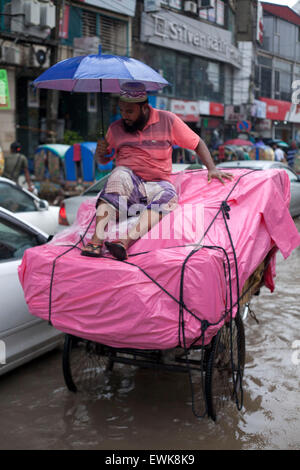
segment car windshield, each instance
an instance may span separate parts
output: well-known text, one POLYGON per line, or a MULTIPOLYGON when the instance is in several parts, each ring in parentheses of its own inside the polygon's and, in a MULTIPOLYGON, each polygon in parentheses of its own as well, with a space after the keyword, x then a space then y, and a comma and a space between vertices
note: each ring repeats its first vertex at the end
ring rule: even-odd
POLYGON ((35 206, 33 198, 17 187, 10 184, 4 182, 0 182, 0 206, 14 213, 22 212, 26 212, 37 211, 37 207, 35 206))
POLYGON ((6 220, 0 220, 0 262, 11 260, 21 259, 26 249, 36 246, 40 244, 36 236, 6 220))
POLYGON ((93 185, 91 187, 84 191, 83 195, 96 196, 104 186, 107 180, 108 176, 106 176, 104 177, 98 181, 93 185))

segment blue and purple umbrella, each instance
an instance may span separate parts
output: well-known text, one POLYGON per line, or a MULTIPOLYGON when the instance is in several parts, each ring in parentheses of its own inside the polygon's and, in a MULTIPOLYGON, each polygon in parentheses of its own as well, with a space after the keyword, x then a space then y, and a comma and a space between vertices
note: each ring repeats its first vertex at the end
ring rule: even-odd
MULTIPOLYGON (((130 81, 137 81, 143 83, 147 91, 157 91, 170 84, 163 77, 152 68, 138 60, 133 58, 111 55, 102 55, 100 46, 99 53, 89 55, 70 58, 62 61, 52 66, 40 75, 33 83, 34 87, 73 92, 87 92, 85 93, 98 92, 119 93, 122 83, 130 81)), ((101 99, 101 132, 103 136, 103 105, 101 99)))

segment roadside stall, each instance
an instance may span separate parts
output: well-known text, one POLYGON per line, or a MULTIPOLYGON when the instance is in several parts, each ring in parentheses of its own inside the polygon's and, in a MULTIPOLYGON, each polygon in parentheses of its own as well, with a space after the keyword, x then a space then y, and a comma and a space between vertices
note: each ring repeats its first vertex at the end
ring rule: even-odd
POLYGON ((34 184, 39 194, 42 198, 53 202, 58 197, 62 198, 65 195, 63 190, 65 182, 64 157, 70 146, 62 144, 45 144, 37 147, 34 156, 34 184))

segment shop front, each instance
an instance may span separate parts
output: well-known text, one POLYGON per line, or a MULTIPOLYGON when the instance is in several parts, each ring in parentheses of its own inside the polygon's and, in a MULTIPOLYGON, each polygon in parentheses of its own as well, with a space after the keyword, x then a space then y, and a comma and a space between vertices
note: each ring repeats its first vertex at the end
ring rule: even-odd
POLYGON ((210 102, 201 100, 199 102, 199 110, 201 122, 201 137, 205 142, 210 149, 213 150, 217 149, 220 144, 224 142, 224 105, 221 103, 210 102))
POLYGON ((291 141, 293 136, 293 125, 291 121, 291 109, 292 103, 287 101, 276 100, 262 97, 259 101, 266 103, 266 120, 270 120, 272 122, 272 126, 271 133, 270 137, 274 139, 280 139, 287 143, 291 141))

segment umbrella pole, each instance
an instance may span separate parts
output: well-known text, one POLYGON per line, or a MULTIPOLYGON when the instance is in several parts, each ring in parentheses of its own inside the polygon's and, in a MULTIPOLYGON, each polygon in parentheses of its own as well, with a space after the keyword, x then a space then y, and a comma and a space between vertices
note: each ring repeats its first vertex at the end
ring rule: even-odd
POLYGON ((100 138, 104 138, 104 121, 103 104, 102 79, 100 79, 100 138))

